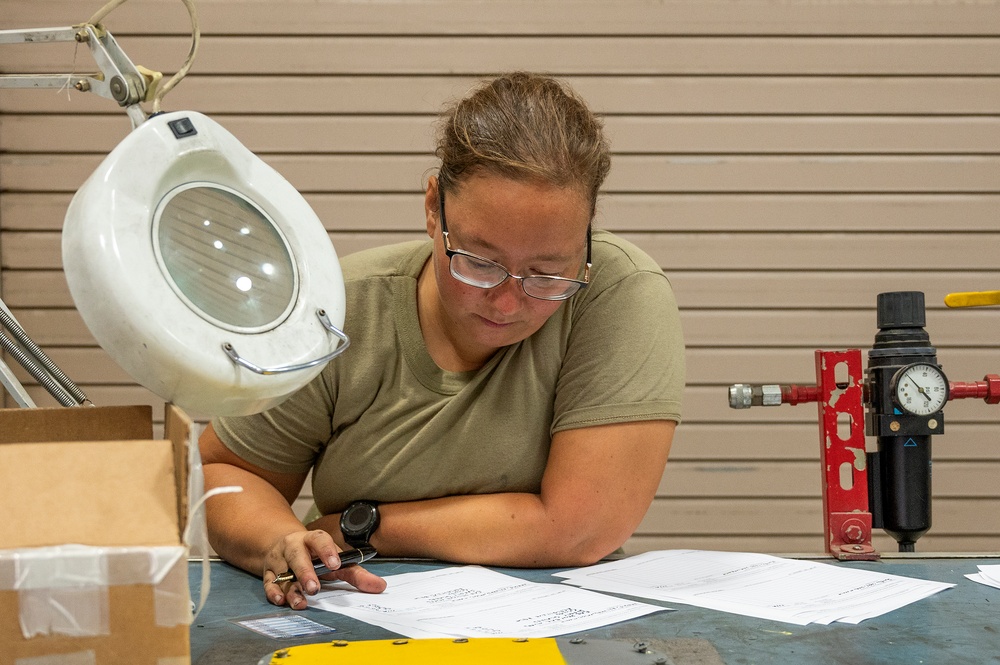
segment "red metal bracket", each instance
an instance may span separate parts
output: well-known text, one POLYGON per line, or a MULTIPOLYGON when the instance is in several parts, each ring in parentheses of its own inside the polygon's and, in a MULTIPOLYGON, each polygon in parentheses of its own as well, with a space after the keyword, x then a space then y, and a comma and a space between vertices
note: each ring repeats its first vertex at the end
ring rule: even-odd
POLYGON ((877 560, 880 556, 872 544, 872 517, 869 511, 863 399, 864 387, 861 350, 857 349, 842 351, 815 351, 818 400, 825 539, 827 551, 839 560, 877 560), (841 382, 836 381, 839 373, 841 382))

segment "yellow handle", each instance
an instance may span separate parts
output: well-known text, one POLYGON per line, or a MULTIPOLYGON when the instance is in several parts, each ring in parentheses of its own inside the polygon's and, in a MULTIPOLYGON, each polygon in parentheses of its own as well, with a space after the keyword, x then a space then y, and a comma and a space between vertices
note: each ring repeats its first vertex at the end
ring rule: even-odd
POLYGON ((962 307, 970 307, 994 305, 1000 304, 1000 291, 986 291, 984 292, 965 292, 948 294, 944 300, 945 305, 953 308, 962 307))

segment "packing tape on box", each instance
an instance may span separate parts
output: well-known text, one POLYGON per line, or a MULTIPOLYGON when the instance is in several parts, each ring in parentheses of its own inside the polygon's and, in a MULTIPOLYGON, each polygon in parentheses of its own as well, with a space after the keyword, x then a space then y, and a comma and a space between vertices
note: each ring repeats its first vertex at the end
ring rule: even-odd
MULTIPOLYGON (((16 659, 13 665, 97 665, 96 654, 90 650, 79 652, 20 658, 16 659)), ((190 659, 185 657, 161 657, 156 660, 157 665, 190 665, 190 659)))
POLYGON ((96 653, 91 650, 86 650, 78 652, 19 658, 14 661, 14 665, 97 665, 96 653))
POLYGON ((19 549, 0 552, 0 590, 18 590, 19 616, 22 633, 26 639, 42 635, 93 636, 109 634, 109 587, 119 585, 152 585, 154 589, 156 624, 167 627, 190 623, 190 615, 187 594, 186 548, 181 546, 137 547, 96 547, 76 545, 19 549))

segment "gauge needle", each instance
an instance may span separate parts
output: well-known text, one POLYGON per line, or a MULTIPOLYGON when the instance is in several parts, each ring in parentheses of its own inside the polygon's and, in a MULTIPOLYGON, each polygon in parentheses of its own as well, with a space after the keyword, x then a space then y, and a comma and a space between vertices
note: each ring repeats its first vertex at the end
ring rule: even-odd
POLYGON ((918 391, 925 399, 926 401, 930 402, 931 398, 925 389, 921 387, 910 377, 909 380, 910 382, 918 391))

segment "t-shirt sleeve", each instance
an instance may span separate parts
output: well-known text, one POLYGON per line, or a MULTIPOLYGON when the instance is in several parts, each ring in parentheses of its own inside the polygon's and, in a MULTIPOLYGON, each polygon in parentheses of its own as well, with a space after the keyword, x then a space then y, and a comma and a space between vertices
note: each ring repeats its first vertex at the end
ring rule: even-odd
POLYGON ((572 329, 557 387, 552 433, 563 430, 611 423, 661 419, 679 422, 685 377, 684 346, 677 305, 669 281, 650 259, 647 263, 626 272, 583 302, 574 316, 572 329))
POLYGON ((318 376, 279 405, 262 413, 239 417, 218 417, 213 420, 213 426, 223 444, 233 452, 247 461, 270 471, 285 473, 301 473, 309 470, 317 457, 331 439, 333 398, 330 391, 327 373, 333 369, 329 365, 318 376))

